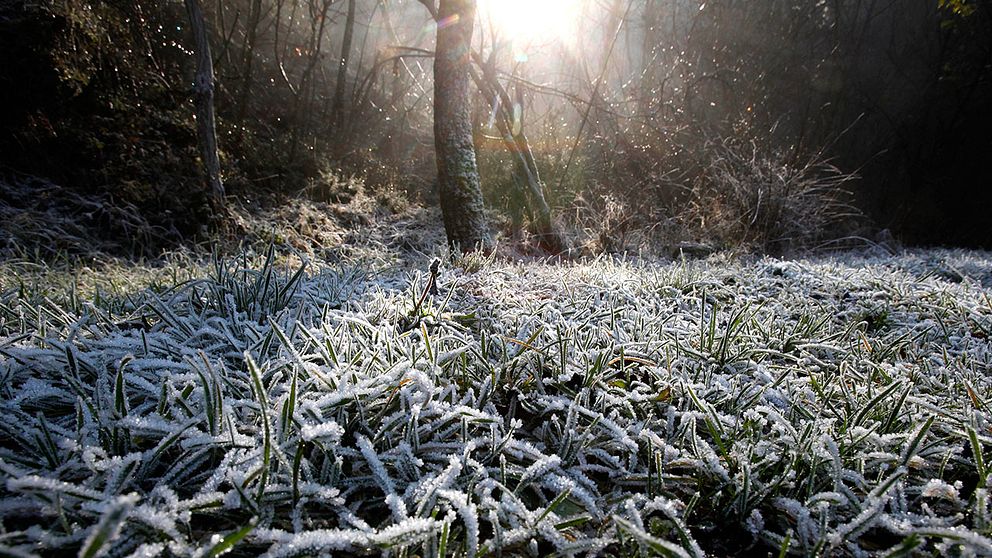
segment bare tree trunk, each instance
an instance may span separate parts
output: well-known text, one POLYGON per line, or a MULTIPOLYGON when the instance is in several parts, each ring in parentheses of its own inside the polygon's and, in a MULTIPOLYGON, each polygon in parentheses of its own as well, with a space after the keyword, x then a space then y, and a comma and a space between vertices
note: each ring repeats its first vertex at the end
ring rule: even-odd
POLYGON ((499 81, 492 63, 484 61, 477 53, 473 53, 473 57, 482 69, 482 75, 472 69, 470 74, 478 87, 487 98, 499 99, 496 103, 498 107, 495 122, 503 136, 507 148, 514 160, 514 181, 520 191, 511 193, 511 214, 515 234, 521 224, 523 205, 531 210, 531 227, 543 249, 555 254, 560 254, 568 251, 567 242, 554 225, 551 209, 544 195, 544 186, 527 137, 523 130, 524 117, 522 91, 518 86, 516 104, 519 108, 519 114, 514 115, 514 102, 505 88, 499 81))
POLYGON ((473 140, 469 98, 470 76, 469 72, 471 43, 476 12, 476 0, 441 0, 438 12, 437 44, 434 65, 434 128, 440 202, 447 238, 452 247, 466 252, 480 247, 487 250, 491 245, 491 237, 484 215, 482 194, 473 140))
POLYGON ((216 209, 222 209, 224 205, 225 190, 220 174, 220 165, 216 135, 214 107, 214 77, 213 64, 206 25, 198 0, 184 0, 194 38, 197 61, 197 67, 193 89, 199 144, 212 202, 216 209))
POLYGON ((315 91, 314 74, 321 55, 326 25, 328 21, 328 11, 335 0, 320 0, 319 9, 316 0, 311 0, 311 31, 308 48, 309 56, 308 61, 296 90, 295 100, 290 119, 293 124, 287 162, 291 164, 295 161, 301 136, 304 140, 310 128, 312 119, 300 113, 305 109, 311 108, 313 103, 315 91))
POLYGON ((344 110, 347 73, 349 64, 352 47, 356 10, 356 0, 348 0, 347 12, 340 59, 338 69, 334 97, 332 107, 332 122, 335 129, 340 128, 344 123, 344 110))
POLYGON ((257 31, 262 10, 262 5, 261 0, 252 0, 250 8, 246 31, 245 39, 242 47, 244 77, 238 100, 237 117, 239 121, 244 118, 250 96, 251 88, 253 83, 254 59, 254 54, 257 37, 257 31))
POLYGON ((652 2, 645 2, 642 14, 642 24, 643 28, 640 57, 640 69, 638 78, 639 84, 639 95, 637 102, 639 116, 646 119, 650 113, 652 105, 655 101, 655 94, 662 95, 661 91, 653 90, 657 85, 655 70, 657 66, 657 56, 659 47, 657 43, 661 22, 660 3, 652 2))

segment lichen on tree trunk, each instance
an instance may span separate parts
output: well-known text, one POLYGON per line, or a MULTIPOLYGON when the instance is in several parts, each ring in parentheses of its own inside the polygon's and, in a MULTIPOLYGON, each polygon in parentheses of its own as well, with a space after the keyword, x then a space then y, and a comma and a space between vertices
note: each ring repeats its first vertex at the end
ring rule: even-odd
POLYGON ((441 0, 438 12, 437 44, 434 65, 434 85, 435 101, 434 128, 440 202, 447 237, 451 247, 466 251, 490 248, 492 241, 485 215, 473 140, 469 98, 470 77, 469 73, 470 51, 476 8, 476 0, 441 0))

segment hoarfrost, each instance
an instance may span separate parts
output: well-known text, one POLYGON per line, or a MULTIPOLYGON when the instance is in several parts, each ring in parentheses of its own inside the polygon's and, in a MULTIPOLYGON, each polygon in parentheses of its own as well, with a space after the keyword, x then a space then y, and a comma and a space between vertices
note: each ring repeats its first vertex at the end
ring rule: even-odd
POLYGON ((234 554, 279 556, 363 553, 433 553, 444 540, 448 550, 574 555, 619 553, 632 544, 679 556, 731 548, 723 538, 739 532, 764 553, 778 551, 789 537, 789 553, 808 554, 830 547, 839 555, 886 554, 871 538, 918 537, 923 554, 990 555, 988 495, 992 385, 992 257, 981 252, 912 252, 891 258, 846 254, 797 261, 716 259, 675 263, 605 259, 587 263, 537 264, 489 263, 481 272, 445 271, 446 299, 428 297, 417 310, 420 327, 406 330, 425 277, 415 269, 357 273, 327 269, 298 276, 272 268, 243 270, 224 262, 215 276, 121 302, 122 313, 150 324, 148 330, 116 327, 114 317, 90 304, 61 309, 52 317, 16 291, 0 293, 0 516, 7 541, 48 554, 76 554, 98 530, 116 536, 120 556, 190 555, 216 533, 221 541, 242 526, 255 525, 237 544, 234 554), (952 266, 969 276, 955 284, 942 279, 939 266, 952 266), (126 517, 111 524, 102 518, 127 507, 126 517), (706 524, 734 527, 704 534, 706 524))

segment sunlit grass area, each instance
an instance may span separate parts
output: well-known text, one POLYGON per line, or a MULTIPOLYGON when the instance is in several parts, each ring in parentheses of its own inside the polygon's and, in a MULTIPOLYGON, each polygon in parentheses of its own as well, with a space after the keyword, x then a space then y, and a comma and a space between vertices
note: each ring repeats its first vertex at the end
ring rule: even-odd
POLYGON ((988 488, 992 260, 988 254, 944 251, 885 256, 850 254, 796 261, 711 259, 669 262, 604 259, 573 264, 524 264, 478 257, 441 265, 435 278, 424 257, 400 266, 292 265, 274 255, 216 258, 173 279, 145 281, 145 270, 113 283, 132 287, 69 296, 50 274, 31 290, 5 281, 0 303, 0 464, 3 528, 0 544, 7 554, 158 555, 312 556, 330 553, 423 556, 638 554, 689 556, 767 553, 786 555, 990 554, 988 488))

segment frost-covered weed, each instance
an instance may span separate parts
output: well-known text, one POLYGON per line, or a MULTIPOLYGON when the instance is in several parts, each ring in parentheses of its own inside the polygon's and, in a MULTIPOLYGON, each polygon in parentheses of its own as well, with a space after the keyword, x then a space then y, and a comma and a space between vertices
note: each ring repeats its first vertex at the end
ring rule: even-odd
POLYGON ((233 262, 218 265, 212 276, 102 307, 84 302, 67 307, 8 291, 0 297, 0 549, 7 554, 145 556, 381 554, 398 555, 574 555, 650 552, 677 556, 782 551, 796 555, 866 555, 899 552, 990 554, 989 474, 992 306, 987 278, 992 262, 988 255, 942 252, 878 259, 853 256, 835 260, 654 264, 604 260, 582 265, 516 265, 489 261, 481 272, 442 271, 437 295, 426 295, 424 272, 373 274, 328 270, 241 269, 233 262), (884 307, 885 321, 871 324, 865 316, 884 307))

